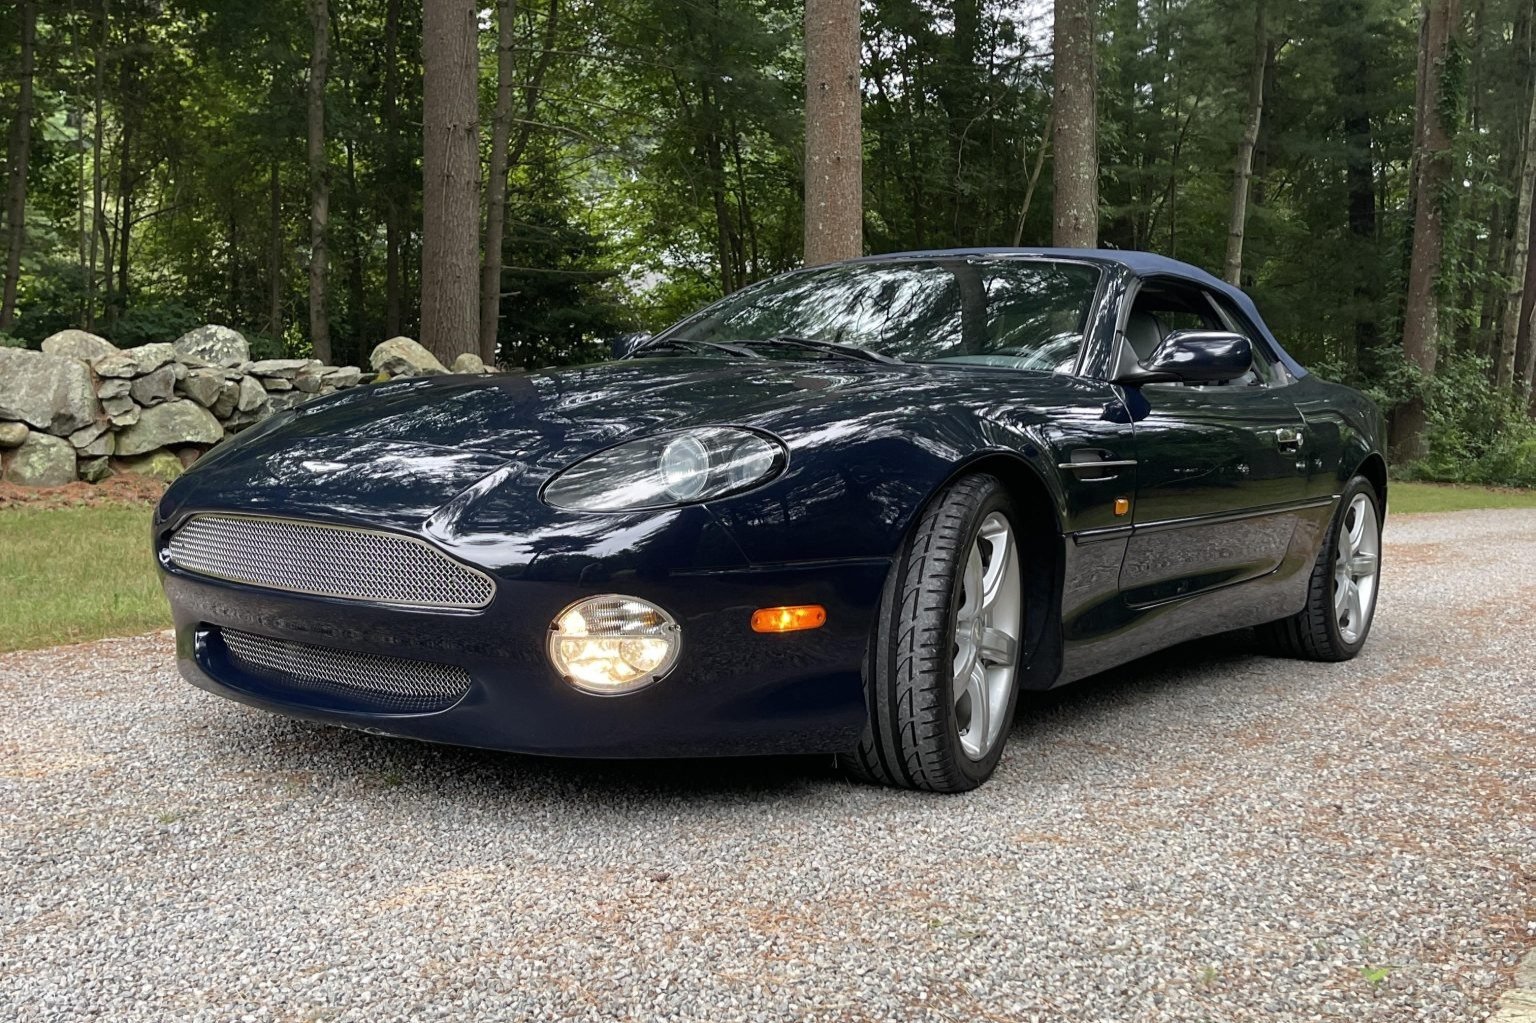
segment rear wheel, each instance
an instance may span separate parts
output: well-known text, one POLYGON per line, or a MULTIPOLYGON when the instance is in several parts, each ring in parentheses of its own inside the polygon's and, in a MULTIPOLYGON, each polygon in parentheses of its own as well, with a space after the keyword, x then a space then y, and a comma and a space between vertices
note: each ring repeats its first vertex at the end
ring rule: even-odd
POLYGON ((1343 661, 1354 657, 1363 646, 1372 624, 1378 590, 1381 554, 1381 518, 1376 490, 1367 478, 1356 476, 1345 489, 1312 574, 1306 607, 1298 614, 1265 626, 1262 633, 1277 653, 1295 657, 1322 661, 1343 661))
POLYGON ((1014 711, 1024 604, 1016 518, 1005 488, 995 477, 979 474, 958 479, 931 504, 894 563, 883 594, 879 622, 865 670, 870 719, 858 750, 839 759, 848 772, 863 780, 930 791, 957 792, 975 788, 992 774, 1001 756, 1014 711))

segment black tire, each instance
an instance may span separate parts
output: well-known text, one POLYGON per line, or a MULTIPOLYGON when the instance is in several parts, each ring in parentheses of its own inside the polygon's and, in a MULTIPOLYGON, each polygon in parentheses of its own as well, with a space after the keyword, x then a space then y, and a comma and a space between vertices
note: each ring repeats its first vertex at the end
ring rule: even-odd
POLYGON ((956 480, 931 503, 898 553, 887 578, 864 672, 870 719, 858 749, 837 759, 847 774, 863 782, 951 794, 971 790, 991 777, 1003 752, 1017 702, 1018 680, 1016 671, 1000 737, 982 759, 973 761, 961 746, 951 692, 956 608, 965 559, 986 516, 997 511, 1007 518, 1017 543, 1022 534, 1005 488, 997 478, 979 473, 956 480))
POLYGON ((1372 483, 1363 476, 1355 476, 1345 488, 1327 528, 1327 534, 1311 574, 1306 605, 1298 614, 1266 624, 1259 629, 1260 638, 1273 653, 1283 656, 1326 662, 1338 662, 1351 659, 1359 653, 1368 638, 1379 590, 1379 549, 1377 586, 1362 627, 1352 643, 1341 634, 1338 617, 1334 610, 1336 583, 1334 569, 1339 547, 1341 522, 1357 495, 1365 496, 1380 528, 1382 518, 1379 497, 1372 483))

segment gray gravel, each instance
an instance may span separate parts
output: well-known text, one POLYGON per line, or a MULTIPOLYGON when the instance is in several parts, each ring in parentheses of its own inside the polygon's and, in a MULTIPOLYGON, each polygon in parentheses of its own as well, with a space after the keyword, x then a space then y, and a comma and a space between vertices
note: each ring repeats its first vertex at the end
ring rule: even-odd
POLYGON ((0 1020, 341 1020, 498 1019, 1025 1021, 1469 1020, 1487 1015, 1536 929, 1536 512, 1480 512, 1389 521, 1384 599, 1366 654, 1345 667, 1275 661, 1249 654, 1242 636, 1189 646, 1024 706, 998 777, 977 794, 945 798, 848 786, 817 760, 591 764, 454 750, 286 721, 196 692, 175 677, 167 635, 0 657, 0 1020))

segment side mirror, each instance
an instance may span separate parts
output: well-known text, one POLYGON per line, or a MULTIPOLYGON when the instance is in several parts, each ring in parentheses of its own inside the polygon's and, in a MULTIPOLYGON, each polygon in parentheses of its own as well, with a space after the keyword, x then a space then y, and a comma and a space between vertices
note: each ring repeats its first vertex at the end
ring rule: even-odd
POLYGON ((1115 379, 1115 383, 1130 386, 1161 382, 1202 383, 1220 383, 1240 378, 1252 368, 1252 345, 1247 338, 1233 332, 1204 330, 1176 330, 1168 335, 1145 361, 1122 373, 1115 379))
POLYGON ((611 351, 613 359, 623 359, 628 357, 653 336, 650 332, 641 331, 623 335, 611 341, 611 351))

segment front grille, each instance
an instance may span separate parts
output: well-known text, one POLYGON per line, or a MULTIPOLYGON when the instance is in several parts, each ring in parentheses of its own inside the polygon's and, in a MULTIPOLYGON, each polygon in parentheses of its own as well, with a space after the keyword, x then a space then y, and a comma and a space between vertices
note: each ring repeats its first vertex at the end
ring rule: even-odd
POLYGON ((261 516, 206 514, 194 516, 174 534, 167 549, 171 562, 188 571, 217 578, 293 592, 411 606, 447 608, 479 608, 489 604, 495 588, 487 575, 457 562, 421 540, 392 533, 261 516))
POLYGON ((471 681, 467 671, 456 666, 368 653, 361 653, 261 636, 227 628, 219 630, 230 661, 243 671, 263 681, 287 689, 340 697, 365 709, 389 713, 421 713, 447 709, 467 694, 471 681))

